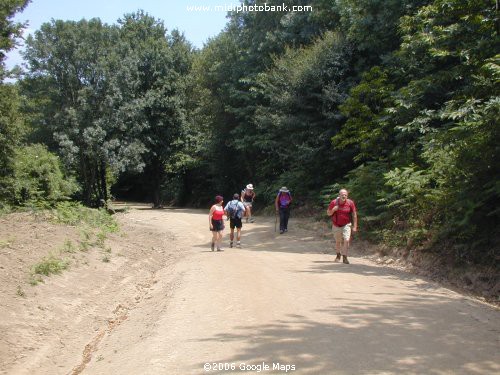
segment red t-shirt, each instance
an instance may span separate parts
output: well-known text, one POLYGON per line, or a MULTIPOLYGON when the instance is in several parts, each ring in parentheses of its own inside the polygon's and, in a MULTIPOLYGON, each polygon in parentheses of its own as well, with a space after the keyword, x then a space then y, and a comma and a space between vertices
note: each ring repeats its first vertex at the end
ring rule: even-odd
POLYGON ((357 212, 356 207, 353 201, 348 198, 344 204, 339 198, 337 198, 333 200, 329 205, 328 209, 333 209, 337 203, 337 199, 338 199, 338 203, 339 209, 333 213, 332 218, 333 225, 339 227, 344 226, 351 223, 351 217, 350 212, 357 212))

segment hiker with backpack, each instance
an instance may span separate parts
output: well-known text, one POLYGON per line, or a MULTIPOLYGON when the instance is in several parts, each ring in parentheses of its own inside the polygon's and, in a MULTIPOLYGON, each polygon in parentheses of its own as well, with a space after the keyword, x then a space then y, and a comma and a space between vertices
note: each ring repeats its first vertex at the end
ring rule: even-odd
POLYGON ((246 222, 250 222, 252 223, 255 221, 252 217, 252 207, 254 200, 256 196, 253 185, 252 184, 248 184, 245 189, 242 190, 241 195, 241 201, 245 207, 246 211, 245 212, 246 222))
POLYGON ((241 247, 241 240, 242 218, 245 211, 245 207, 241 201, 239 194, 235 193, 232 201, 228 202, 224 209, 225 212, 230 221, 230 247, 233 248, 234 238, 234 230, 236 227, 237 233, 237 237, 236 235, 237 243, 237 248, 241 247))
POLYGON ((290 205, 292 201, 292 197, 290 191, 284 185, 279 191, 275 199, 275 205, 276 213, 279 213, 280 221, 280 235, 288 231, 288 222, 290 214, 290 205))
POLYGON ((336 255, 335 262, 339 262, 342 254, 343 262, 345 264, 349 264, 348 257, 348 250, 351 238, 351 232, 357 232, 357 226, 358 222, 357 215, 357 210, 354 201, 348 199, 348 191, 345 189, 340 189, 338 197, 330 202, 327 211, 327 215, 332 217, 332 228, 336 244, 336 255))

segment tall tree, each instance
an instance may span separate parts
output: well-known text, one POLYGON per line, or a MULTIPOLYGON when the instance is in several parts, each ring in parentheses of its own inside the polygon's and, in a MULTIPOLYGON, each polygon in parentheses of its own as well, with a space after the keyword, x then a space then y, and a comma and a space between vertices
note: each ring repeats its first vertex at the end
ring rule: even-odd
POLYGON ((20 100, 17 87, 11 84, 6 84, 0 83, 0 200, 5 199, 8 194, 8 189, 11 182, 8 178, 12 176, 14 169, 14 159, 16 149, 20 146, 25 130, 24 120, 20 111, 21 100, 20 100))
POLYGON ((9 184, 7 178, 13 174, 13 160, 15 149, 19 146, 24 130, 24 122, 19 110, 20 104, 20 100, 17 88, 15 85, 3 83, 7 75, 4 62, 7 52, 14 48, 16 44, 16 40, 20 37, 24 25, 14 22, 13 18, 15 14, 23 10, 29 2, 29 0, 2 0, 0 7, 0 198, 4 198, 5 194, 5 190, 9 184))
MULTIPOLYGON (((204 173, 204 181, 198 181, 202 185, 207 185, 211 187, 204 199, 208 200, 214 192, 230 194, 235 192, 242 184, 241 178, 245 175, 249 176, 249 172, 245 167, 245 154, 237 152, 232 144, 233 138, 230 133, 237 125, 236 115, 228 108, 234 101, 234 97, 239 89, 235 87, 242 73, 237 63, 241 58, 236 39, 232 33, 222 33, 217 37, 210 40, 194 61, 193 68, 193 73, 198 101, 199 110, 195 112, 198 123, 198 128, 203 131, 202 159, 206 167, 204 173)), ((205 189, 198 188, 203 193, 205 189)))
POLYGON ((260 75, 256 89, 260 91, 267 103, 259 107, 256 113, 256 121, 257 137, 250 137, 240 133, 239 148, 249 143, 260 149, 264 156, 258 159, 260 172, 270 179, 281 179, 283 183, 293 186, 301 196, 328 183, 330 179, 343 176, 352 166, 347 154, 332 153, 330 139, 338 131, 345 120, 338 113, 338 107, 345 99, 352 84, 352 49, 342 36, 336 33, 330 32, 310 46, 302 49, 287 50, 283 56, 275 60, 273 68, 260 75))
POLYGON ((6 53, 15 47, 25 25, 14 21, 13 20, 14 15, 20 12, 29 4, 30 0, 2 0, 0 7, 0 80, 2 83, 6 75, 4 62, 6 55, 6 53))
POLYGON ((295 0, 287 3, 288 10, 284 10, 282 1, 252 1, 242 1, 243 6, 265 5, 276 9, 272 12, 234 12, 229 15, 229 20, 226 30, 210 41, 203 49, 196 69, 200 91, 206 90, 209 94, 201 105, 209 115, 205 118, 211 131, 209 135, 211 139, 207 147, 210 173, 211 177, 207 176, 214 190, 230 194, 250 181, 261 181, 264 177, 259 165, 260 161, 265 156, 257 146, 252 142, 252 138, 257 137, 254 119, 258 106, 263 104, 265 99, 255 90, 258 75, 273 65, 274 58, 283 54, 287 47, 297 47, 310 43, 325 30, 335 12, 335 8, 325 1, 303 1, 295 0), (312 5, 314 11, 292 12, 292 5, 308 6, 312 5))
POLYGON ((109 89, 109 80, 106 74, 110 72, 108 58, 116 41, 116 29, 105 25, 98 18, 87 21, 53 21, 42 25, 41 29, 27 39, 25 57, 29 65, 29 71, 26 82, 33 82, 32 87, 36 87, 36 92, 49 99, 47 117, 41 118, 42 125, 49 128, 59 146, 65 161, 77 171, 79 181, 82 185, 83 200, 88 205, 97 204, 100 199, 107 199, 107 174, 108 156, 112 151, 109 146, 116 146, 116 142, 110 142, 108 129, 104 120, 108 111, 105 100, 109 89))
POLYGON ((144 165, 143 180, 148 182, 147 187, 154 206, 160 206, 162 185, 166 182, 167 172, 177 172, 184 148, 184 140, 186 121, 186 99, 185 95, 187 75, 191 68, 192 48, 183 35, 175 30, 169 35, 162 21, 155 19, 141 11, 133 14, 127 14, 119 21, 120 29, 120 42, 118 52, 122 62, 121 67, 118 72, 119 82, 117 87, 121 97, 128 99, 119 103, 121 112, 128 115, 129 121, 141 125, 133 127, 137 138, 145 147, 142 157, 144 165))
POLYGON ((428 3, 431 0, 339 0, 337 3, 338 11, 340 15, 339 23, 337 27, 356 48, 358 57, 358 70, 362 72, 368 68, 383 61, 389 53, 399 48, 401 41, 401 35, 398 28, 400 18, 406 15, 412 14, 420 7, 428 3))

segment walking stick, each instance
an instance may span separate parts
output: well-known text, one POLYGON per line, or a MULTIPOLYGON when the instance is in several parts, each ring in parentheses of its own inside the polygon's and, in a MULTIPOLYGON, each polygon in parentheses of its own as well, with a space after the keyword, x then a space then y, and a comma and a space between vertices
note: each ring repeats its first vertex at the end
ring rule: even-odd
POLYGON ((274 232, 276 232, 277 228, 277 213, 275 210, 275 221, 274 232))

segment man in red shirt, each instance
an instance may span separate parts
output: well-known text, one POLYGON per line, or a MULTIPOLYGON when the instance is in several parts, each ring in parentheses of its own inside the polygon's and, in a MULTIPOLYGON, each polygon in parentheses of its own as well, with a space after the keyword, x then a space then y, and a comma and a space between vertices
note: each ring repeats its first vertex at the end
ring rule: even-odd
POLYGON ((332 217, 332 229, 334 234, 336 245, 336 252, 337 254, 335 262, 339 262, 342 254, 344 264, 350 264, 347 258, 349 245, 351 236, 351 226, 352 228, 352 232, 357 232, 357 211, 354 202, 348 198, 348 193, 346 189, 340 189, 338 197, 330 202, 327 211, 327 215, 332 217))

